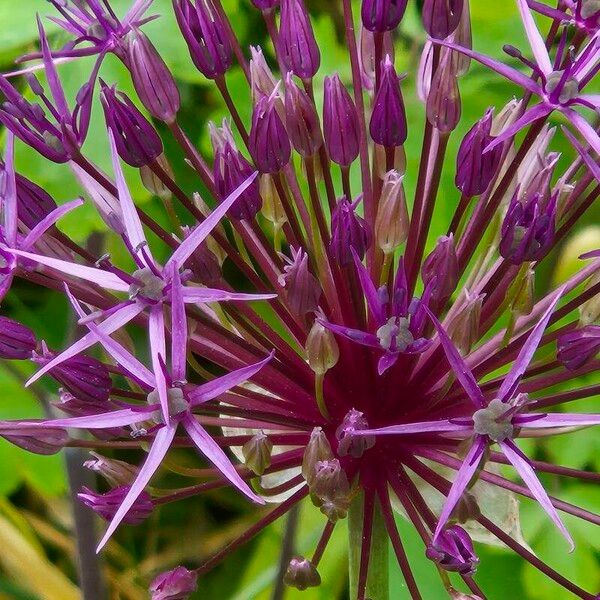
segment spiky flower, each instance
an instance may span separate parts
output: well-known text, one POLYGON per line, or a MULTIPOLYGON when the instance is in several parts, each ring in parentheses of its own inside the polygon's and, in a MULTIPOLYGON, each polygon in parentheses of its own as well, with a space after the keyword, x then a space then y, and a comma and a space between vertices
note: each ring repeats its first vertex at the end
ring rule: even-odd
POLYGON ((397 527, 395 511, 407 516, 422 539, 424 552, 452 598, 485 598, 475 578, 479 559, 473 541, 495 538, 575 596, 595 598, 533 554, 523 541, 514 511, 511 524, 498 522, 489 504, 515 503, 514 495, 534 499, 572 548, 573 542, 561 512, 598 524, 597 515, 552 497, 539 480, 540 472, 597 480, 599 476, 528 458, 519 445, 520 438, 562 434, 600 423, 600 415, 571 412, 561 403, 596 395, 598 386, 579 387, 577 376, 598 371, 599 252, 588 254, 584 266, 558 287, 536 293, 535 274, 600 194, 598 120, 589 116, 600 104, 593 88, 600 66, 598 2, 564 0, 556 10, 536 1, 516 0, 532 55, 507 46, 506 53, 526 66, 523 72, 472 50, 468 1, 425 0, 421 14, 428 38, 417 75, 425 125, 421 155, 406 160, 403 144, 418 128, 408 120, 399 81, 416 75, 396 73, 393 36, 411 4, 401 0, 363 0, 360 7, 363 29, 359 41, 350 0, 336 1, 344 19, 351 77, 321 72, 321 54, 304 0, 251 0, 266 22, 281 72, 274 77, 260 48, 242 49, 219 0, 173 0, 173 10, 194 65, 221 93, 235 125, 210 126, 214 157, 206 160, 182 128, 180 92, 169 68, 143 30, 150 0, 137 0, 122 20, 100 0, 51 0, 60 15, 55 21, 74 38, 53 53, 40 23, 41 53, 24 59, 42 58, 51 98, 33 76, 28 79, 36 101, 26 98, 2 76, 0 120, 9 132, 0 174, 0 298, 19 277, 68 297, 82 332, 66 350, 52 350, 23 324, 1 317, 0 354, 5 360, 30 360, 41 367, 27 384, 48 374, 61 384, 61 419, 0 421, 0 436, 33 452, 48 454, 79 441, 66 432, 85 429, 106 447, 124 439, 147 454, 134 466, 96 453, 89 465, 115 487, 103 494, 85 488, 79 498, 110 522, 100 548, 123 522, 138 523, 161 505, 231 485, 255 503, 278 502, 242 535, 191 571, 182 566, 158 576, 150 586, 153 599, 183 599, 196 588, 196 579, 220 563, 229 553, 308 497, 323 516, 323 532, 312 558, 294 556, 280 573, 282 581, 301 590, 321 585, 319 565, 335 527, 349 515, 353 598, 382 600, 387 586, 381 558, 390 541, 412 599, 428 598, 428 590, 419 590, 397 527), (67 162, 128 258, 125 262, 91 254, 57 230, 57 221, 83 204, 81 198, 57 207, 52 198, 14 170, 15 137, 55 163, 67 162), (491 107, 474 123, 461 122, 460 78, 467 74, 471 58, 521 87, 524 95, 496 112, 491 107), (201 484, 157 493, 153 480, 175 447, 193 447, 209 464, 201 484), (167 231, 132 200, 120 160, 139 170, 145 186, 169 207, 174 199, 194 224, 167 231), (114 174, 104 174, 83 151, 93 102, 103 104, 114 174), (74 103, 67 100, 56 64, 87 55, 98 57, 74 103), (442 238, 430 234, 444 169, 451 170, 457 187, 455 211, 442 238), (95 85, 105 54, 114 53, 129 70, 140 104, 121 93, 110 82, 95 85), (195 177, 195 194, 175 180, 160 135, 173 135, 195 177), (224 78, 236 61, 247 75, 253 104, 245 122, 224 78), (576 160, 562 160, 549 147, 556 132, 572 145, 576 160), (465 132, 456 163, 447 156, 448 142, 461 123, 465 132), (552 19, 546 40, 537 28, 529 7, 552 19), (147 348, 135 350, 126 340, 132 328, 143 334, 147 348), (554 111, 564 116, 570 125, 558 133, 547 122, 554 111), (501 464, 512 466, 518 483, 497 473, 501 464), (105 362, 83 354, 93 347, 102 347, 105 362))

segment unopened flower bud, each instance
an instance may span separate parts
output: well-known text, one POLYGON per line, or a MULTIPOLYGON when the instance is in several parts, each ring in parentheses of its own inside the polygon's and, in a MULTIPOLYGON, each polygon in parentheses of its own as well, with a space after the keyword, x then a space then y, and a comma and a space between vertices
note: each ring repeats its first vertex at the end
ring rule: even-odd
POLYGON ((409 226, 409 219, 403 182, 404 177, 397 170, 391 170, 385 176, 375 224, 375 240, 378 247, 386 256, 392 253, 407 239, 409 226))
POLYGON ((318 71, 320 64, 320 51, 314 36, 312 25, 305 6, 303 0, 281 0, 281 7, 280 30, 278 41, 278 54, 285 67, 299 77, 306 80, 311 79, 318 71))
POLYGON ((249 63, 250 73, 252 98, 254 105, 264 96, 270 97, 272 94, 275 98, 275 108, 283 119, 283 103, 278 89, 278 82, 273 74, 266 61, 262 50, 260 46, 250 46, 251 55, 250 64, 249 63))
POLYGON ((566 333, 560 336, 558 340, 558 351, 557 358, 568 370, 576 370, 583 366, 596 356, 600 350, 600 326, 592 325, 588 325, 566 333))
POLYGON ((107 125, 112 132, 117 150, 122 160, 133 167, 141 167, 149 164, 162 153, 163 147, 161 139, 153 126, 142 114, 128 97, 122 93, 118 93, 114 87, 110 87, 102 83, 102 90, 101 99, 107 125))
POLYGON ((7 359, 20 359, 22 360, 30 358, 37 345, 35 334, 27 327, 16 321, 6 317, 0 317, 0 358, 7 359))
POLYGON ((404 15, 407 6, 408 0, 363 0, 362 5, 361 14, 363 26, 370 31, 380 33, 393 30, 398 26, 404 15))
MULTIPOLYGON (((591 298, 580 306, 580 315, 579 324, 582 326, 586 326, 595 323, 600 316, 600 294, 596 294, 591 298)), ((596 274, 590 278, 586 286, 586 290, 600 283, 600 274, 596 274)))
MULTIPOLYGON (((114 517, 116 512, 122 503, 130 488, 127 486, 121 486, 102 494, 97 493, 85 487, 77 495, 82 502, 107 521, 111 521, 114 517)), ((147 492, 143 491, 137 498, 123 519, 124 523, 135 525, 140 524, 148 518, 152 512, 153 508, 153 504, 150 496, 147 492)))
POLYGON ((358 156, 361 138, 358 115, 354 104, 348 92, 342 83, 338 75, 334 74, 333 76, 325 78, 324 89, 323 121, 325 146, 332 161, 344 167, 348 167, 358 156))
POLYGON ((449 133, 458 125, 461 115, 461 99, 456 75, 452 68, 452 59, 451 52, 443 52, 438 67, 433 75, 426 105, 428 121, 442 133, 449 133))
POLYGON ((309 364, 312 370, 318 375, 323 375, 336 365, 339 359, 339 348, 332 332, 326 328, 317 321, 315 321, 309 333, 306 343, 306 352, 309 364))
POLYGON ((137 476, 139 472, 138 468, 123 461, 107 458, 94 452, 90 452, 93 458, 84 462, 84 466, 89 469, 102 476, 111 486, 115 487, 131 485, 137 476))
MULTIPOLYGON (((42 188, 21 175, 16 174, 17 206, 18 219, 29 229, 32 229, 54 210, 58 207, 53 198, 42 188)), ((4 166, 0 161, 0 173, 3 172, 4 166)))
POLYGON ((479 295, 473 294, 465 288, 464 293, 464 300, 461 305, 460 309, 448 325, 448 332, 452 340, 459 351, 463 356, 467 355, 470 351, 473 345, 479 338, 479 328, 481 315, 481 311, 484 295, 479 295))
POLYGON ((332 522, 346 518, 350 503, 350 485, 346 474, 342 468, 338 459, 329 459, 324 461, 320 461, 316 463, 314 472, 309 487, 312 501, 314 505, 320 508, 322 513, 332 522))
POLYGON ((316 466, 319 462, 328 460, 333 458, 333 453, 326 435, 320 427, 315 427, 312 432, 303 456, 302 470, 302 474, 310 487, 316 472, 316 466))
POLYGON ((345 199, 341 199, 338 203, 333 212, 332 217, 332 235, 330 243, 330 248, 332 255, 342 267, 352 264, 353 260, 352 249, 356 254, 362 261, 367 249, 371 246, 372 236, 369 227, 365 220, 358 216, 355 210, 355 206, 345 199))
POLYGON ((264 173, 276 173, 280 171, 289 163, 291 156, 291 150, 290 141, 284 126, 274 106, 274 96, 261 98, 253 109, 252 124, 249 140, 249 151, 259 172, 264 173))
POLYGON ((15 445, 29 452, 41 455, 53 455, 63 450, 69 440, 69 435, 64 429, 60 429, 47 427, 42 430, 38 427, 33 427, 29 429, 25 427, 20 427, 12 431, 5 431, 0 428, 0 436, 15 445))
POLYGON ((197 575, 194 571, 190 571, 184 567, 180 566, 176 568, 160 574, 154 579, 150 585, 149 590, 151 594, 151 600, 186 600, 197 588, 197 575))
POLYGON ((299 88, 289 73, 286 79, 285 100, 285 108, 287 132, 294 148, 301 156, 308 157, 314 155, 323 143, 319 119, 315 106, 304 90, 299 88))
POLYGON ((263 199, 262 215, 277 229, 280 229, 287 221, 287 217, 278 193, 271 176, 267 174, 260 177, 259 187, 260 191, 260 195, 263 199))
POLYGON ((292 259, 285 257, 288 264, 284 265, 284 272, 280 278, 281 284, 286 288, 287 294, 287 298, 291 308, 300 315, 304 315, 317 309, 321 294, 321 290, 318 281, 308 268, 308 256, 306 252, 300 248, 296 250, 292 248, 292 259))
POLYGON ((168 123, 173 122, 180 107, 180 97, 178 88, 168 68, 148 38, 140 31, 136 29, 129 34, 128 41, 128 53, 126 63, 130 71, 134 86, 141 102, 153 117, 168 123))
POLYGON ((355 458, 361 458, 365 451, 371 448, 375 445, 375 437, 370 435, 354 435, 358 431, 368 429, 368 423, 362 412, 357 411, 356 409, 351 409, 346 415, 336 431, 336 437, 339 443, 337 451, 339 456, 345 456, 349 455, 355 458))
POLYGON ((488 152, 484 152, 485 148, 495 139, 491 134, 493 115, 493 109, 488 109, 483 117, 471 128, 462 141, 457 156, 457 164, 455 182, 458 189, 467 197, 477 196, 485 192, 496 174, 502 155, 502 146, 497 146, 488 152))
POLYGON ((425 285, 431 284, 433 286, 432 291, 432 297, 440 305, 444 303, 452 294, 457 284, 459 271, 458 260, 455 249, 453 235, 441 236, 438 240, 435 248, 424 261, 422 268, 422 278, 425 285))
POLYGON ((312 587, 318 587, 321 583, 321 578, 316 568, 308 559, 300 557, 294 557, 291 560, 284 576, 284 584, 302 591, 312 587))
POLYGON ((579 4, 580 8, 580 14, 582 19, 587 20, 594 20, 590 25, 591 26, 597 25, 597 21, 600 20, 600 0, 580 0, 579 4))
POLYGON ((232 51, 226 26, 214 5, 212 0, 175 0, 173 4, 176 18, 182 34, 187 44, 190 56, 198 69, 207 79, 215 79, 224 75, 231 65, 232 61, 232 51))
POLYGON ((263 474, 270 465, 273 446, 272 442, 265 433, 261 431, 252 437, 242 448, 242 452, 246 466, 259 476, 263 474))
POLYGON ((463 0, 424 0, 423 8, 422 10, 424 27, 429 36, 435 39, 444 39, 454 32, 458 26, 463 12, 463 0))
POLYGON ((258 9, 264 11, 269 11, 274 9, 280 4, 280 0, 251 0, 252 4, 258 9))
POLYGON ((479 560, 475 553, 471 539, 464 529, 459 526, 452 526, 447 528, 439 534, 438 538, 427 547, 426 556, 445 570, 453 572, 458 572, 463 575, 472 575, 476 570, 479 560))
POLYGON ((375 97, 370 123, 370 136, 376 143, 388 148, 393 148, 403 145, 407 137, 407 123, 404 102, 400 86, 400 81, 389 55, 384 59, 381 69, 382 73, 380 86, 375 97))
MULTIPOLYGON (((153 169, 147 166, 142 166, 140 169, 140 174, 143 185, 149 192, 164 200, 168 200, 172 198, 172 193, 169 188, 165 185, 162 179, 157 175, 153 169)), ((174 180, 174 175, 172 169, 168 160, 164 154, 161 154, 155 158, 160 167, 174 180)))
POLYGON ((535 298, 535 273, 533 269, 528 269, 522 277, 518 277, 513 283, 509 289, 508 296, 512 298, 511 305, 511 309, 515 314, 520 316, 530 314, 533 309, 535 298))

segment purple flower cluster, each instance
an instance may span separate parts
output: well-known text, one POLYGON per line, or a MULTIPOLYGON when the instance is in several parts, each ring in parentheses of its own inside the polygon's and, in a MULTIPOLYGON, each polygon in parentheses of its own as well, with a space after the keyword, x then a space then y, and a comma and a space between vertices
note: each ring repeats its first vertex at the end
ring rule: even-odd
POLYGON ((406 173, 405 143, 415 126, 407 121, 402 79, 394 64, 394 36, 411 4, 404 0, 361 0, 359 36, 350 0, 341 0, 352 80, 321 72, 321 53, 304 0, 251 0, 264 19, 281 73, 273 75, 260 48, 242 49, 219 0, 173 0, 173 12, 195 68, 216 86, 232 116, 220 126, 209 125, 214 156, 206 160, 179 124, 180 96, 176 80, 143 29, 151 0, 136 0, 122 20, 101 0, 50 0, 59 15, 51 18, 72 37, 62 49, 52 50, 40 21, 41 51, 22 60, 41 60, 50 93, 34 78, 40 64, 25 68, 34 101, 0 75, 0 121, 9 133, 0 172, 0 299, 9 294, 15 277, 65 294, 81 332, 65 350, 52 350, 25 325, 0 316, 0 358, 31 361, 40 367, 27 385, 47 374, 60 384, 58 408, 66 417, 0 422, 0 436, 34 453, 49 454, 79 443, 68 431, 85 430, 104 447, 124 438, 146 452, 139 466, 95 455, 87 464, 112 486, 105 493, 83 488, 78 498, 110 523, 98 547, 102 548, 122 523, 139 524, 161 505, 229 485, 257 504, 278 503, 235 541, 192 570, 180 567, 159 575, 149 587, 154 600, 185 599, 196 589, 197 578, 220 563, 229 553, 309 496, 323 514, 324 528, 313 557, 294 556, 280 575, 285 583, 302 590, 322 584, 318 568, 336 524, 351 512, 361 540, 352 588, 358 600, 373 596, 369 581, 374 555, 388 540, 374 539, 377 521, 382 522, 413 600, 428 596, 417 585, 395 523, 396 508, 413 523, 451 598, 486 598, 476 581, 478 558, 473 542, 494 537, 578 598, 595 598, 531 553, 517 528, 496 522, 480 486, 498 503, 516 495, 534 499, 572 548, 574 543, 561 512, 598 524, 598 516, 548 495, 539 472, 598 480, 598 476, 527 457, 518 438, 549 436, 600 424, 600 415, 563 411, 561 404, 598 394, 598 386, 580 387, 578 376, 599 370, 599 251, 583 256, 590 261, 558 287, 536 295, 535 272, 600 195, 600 135, 591 112, 600 110, 600 96, 592 92, 600 67, 600 5, 594 0, 563 0, 556 9, 533 0, 516 0, 530 48, 525 52, 505 46, 506 53, 525 67, 522 71, 472 50, 469 0, 425 0, 421 11, 427 39, 417 75, 425 125, 417 171, 406 173), (57 229, 57 222, 85 202, 80 198, 58 206, 44 190, 14 171, 14 140, 29 145, 52 163, 67 163, 128 258, 125 262, 91 254, 57 229), (475 60, 523 89, 522 97, 466 126, 455 164, 448 165, 448 141, 461 121, 460 81, 475 60), (156 495, 149 486, 172 448, 192 448, 209 464, 206 482, 156 495), (167 231, 132 200, 120 161, 138 170, 144 186, 170 208, 175 200, 195 225, 182 226, 173 210, 174 230, 167 231), (112 161, 111 178, 83 152, 93 104, 103 106, 112 161), (429 235, 444 169, 453 169, 457 204, 445 235, 436 240, 429 235), (66 98, 59 75, 60 62, 95 55, 93 70, 72 103, 66 98), (204 195, 186 193, 175 178, 161 134, 178 144, 204 195), (253 102, 249 124, 241 117, 224 77, 237 64, 247 77, 253 102), (138 99, 128 97, 100 76, 106 54, 117 55, 131 75, 138 99), (550 149, 554 135, 563 135, 575 152, 570 164, 550 149), (135 350, 127 341, 131 328, 141 332, 148 348, 135 350), (530 11, 549 18, 549 33, 544 39, 530 11), (558 133, 547 119, 557 111, 569 124, 558 133), (519 484, 498 474, 499 464, 512 465, 519 484), (405 176, 416 181, 413 203, 406 203, 405 176), (233 266, 245 292, 233 287, 224 264, 233 266), (444 571, 455 572, 465 588, 457 592, 444 571), (431 501, 431 488, 444 499, 441 508, 431 501), (102 360, 84 353, 101 347, 102 360))

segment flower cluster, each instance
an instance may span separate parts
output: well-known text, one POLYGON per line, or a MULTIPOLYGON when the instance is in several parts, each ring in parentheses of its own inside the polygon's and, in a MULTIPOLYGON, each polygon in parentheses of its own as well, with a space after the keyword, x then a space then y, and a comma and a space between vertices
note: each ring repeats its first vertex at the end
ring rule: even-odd
POLYGON ((592 92, 600 66, 600 6, 596 0, 565 0, 555 9, 536 1, 516 0, 530 48, 504 47, 513 67, 472 50, 469 0, 424 0, 421 17, 427 39, 418 71, 402 75, 395 70, 395 35, 407 10, 407 0, 363 0, 354 15, 351 0, 340 0, 352 80, 320 72, 321 54, 304 0, 251 0, 264 19, 280 73, 269 67, 270 48, 241 48, 219 0, 173 0, 173 12, 195 68, 217 87, 232 118, 209 126, 214 155, 205 158, 179 124, 180 96, 176 80, 143 29, 151 0, 136 0, 122 19, 101 0, 50 0, 59 15, 52 19, 72 38, 63 48, 52 51, 40 20, 40 53, 22 57, 34 102, 2 75, 0 121, 9 133, 0 172, 0 299, 5 297, 17 277, 66 295, 82 332, 66 349, 52 350, 22 323, 0 316, 0 356, 7 360, 30 360, 40 367, 27 385, 47 374, 61 384, 58 419, 0 422, 0 436, 33 452, 50 454, 79 441, 67 432, 82 429, 105 447, 121 439, 140 449, 139 465, 107 459, 98 454, 87 464, 111 486, 105 493, 83 488, 78 498, 110 523, 99 545, 101 549, 122 523, 140 523, 162 504, 230 485, 257 504, 276 503, 235 541, 192 570, 180 566, 157 577, 149 588, 154 600, 183 599, 196 589, 197 578, 308 496, 323 515, 324 530, 312 558, 294 556, 281 577, 300 590, 320 585, 319 564, 336 524, 349 515, 361 541, 351 587, 358 600, 373 596, 371 567, 388 540, 377 540, 375 522, 383 523, 412 599, 422 598, 397 529, 395 511, 412 521, 451 598, 485 598, 474 576, 479 562, 473 541, 497 539, 578 598, 594 597, 531 553, 517 528, 496 522, 478 489, 506 500, 516 495, 534 499, 572 547, 561 511, 598 525, 598 516, 548 495, 539 472, 598 480, 597 476, 529 458, 519 447, 518 438, 555 435, 600 423, 600 415, 568 412, 561 405, 597 394, 598 386, 579 387, 577 377, 599 370, 600 258, 591 252, 581 269, 546 295, 536 293, 536 271, 599 196, 600 181, 598 121, 589 114, 600 109, 600 97, 592 92), (82 206, 83 197, 58 206, 44 190, 14 171, 14 141, 33 147, 51 163, 67 163, 110 230, 127 251, 126 263, 91 254, 58 230, 59 219, 82 206), (461 121, 460 81, 475 60, 521 88, 523 94, 499 110, 489 108, 462 138, 455 166, 447 164, 448 141, 461 121), (200 483, 154 496, 148 485, 173 447, 193 447, 209 464, 200 483), (144 185, 168 209, 175 200, 192 226, 183 225, 173 210, 174 229, 169 232, 132 201, 121 163, 137 169, 144 185), (416 76, 425 127, 417 171, 406 172, 405 141, 414 131, 406 116, 403 78, 416 76), (112 160, 112 178, 83 152, 94 102, 102 104, 112 160), (432 241, 430 231, 444 167, 455 174, 457 204, 446 235, 432 241), (60 82, 60 63, 96 56, 91 74, 71 104, 60 82), (156 124, 180 147, 197 180, 194 194, 179 186, 156 124), (251 123, 244 122, 225 77, 236 62, 247 78, 253 102, 251 123), (137 100, 101 79, 103 59, 112 52, 130 72, 137 100), (570 163, 550 149, 554 136, 564 136, 574 150, 570 163), (125 333, 133 328, 142 333, 148 349, 134 349, 125 333), (538 31, 532 10, 548 18, 548 35, 538 31), (570 124, 558 132, 548 119, 557 112, 570 124), (512 465, 520 483, 500 475, 497 466, 512 465), (414 197, 407 202, 405 178, 416 181, 414 197), (431 501, 431 489, 444 498, 441 508, 431 501), (34 74, 42 67, 49 94, 34 74), (85 353, 101 347, 102 361, 85 353))

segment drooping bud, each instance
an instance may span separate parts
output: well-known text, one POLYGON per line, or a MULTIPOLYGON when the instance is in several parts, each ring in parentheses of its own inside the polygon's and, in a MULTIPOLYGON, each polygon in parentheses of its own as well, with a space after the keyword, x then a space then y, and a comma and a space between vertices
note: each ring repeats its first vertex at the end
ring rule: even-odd
POLYGON ((285 101, 285 108, 287 132, 294 148, 301 156, 308 157, 314 155, 319 149, 323 142, 318 114, 314 105, 304 90, 300 89, 294 81, 292 76, 290 72, 286 78, 285 101))
POLYGON ((159 156, 163 151, 162 141, 152 124, 148 121, 126 95, 122 93, 117 93, 115 87, 110 87, 102 82, 102 88, 101 99, 107 125, 112 131, 118 153, 124 162, 134 167, 141 167, 147 165, 159 156))
POLYGON ((265 470, 271 465, 271 456, 273 448, 273 443, 265 433, 261 431, 244 444, 242 448, 242 452, 246 466, 259 476, 264 474, 265 470))
POLYGON ((303 456, 302 470, 302 474, 310 487, 316 472, 317 463, 328 460, 333 458, 333 452, 326 436, 321 427, 315 427, 312 432, 303 456))
POLYGON ((456 30, 459 24, 463 10, 463 0, 424 0, 422 12, 424 27, 429 36, 435 39, 445 39, 456 30))
POLYGON ((422 267, 422 278, 425 285, 432 284, 432 298, 439 304, 444 303, 450 296, 456 287, 459 273, 458 260, 455 249, 453 235, 441 236, 438 240, 435 248, 425 260, 422 267))
POLYGON ((461 99, 456 75, 452 67, 452 52, 442 52, 439 65, 432 77, 426 108, 428 121, 442 133, 448 133, 455 129, 460 120, 461 112, 461 99))
POLYGON ((354 104, 348 92, 342 83, 338 74, 325 78, 324 87, 324 100, 323 113, 325 146, 332 161, 343 167, 347 167, 358 157, 360 144, 360 131, 358 115, 354 104))
POLYGON ((588 325, 578 329, 567 332, 559 337, 558 342, 558 351, 557 358, 568 370, 576 370, 585 365, 600 352, 600 326, 592 325, 588 325))
MULTIPOLYGON (((77 495, 82 502, 107 521, 111 521, 130 489, 128 486, 121 486, 102 494, 97 493, 85 487, 77 495)), ((150 496, 147 492, 143 491, 138 497, 123 519, 124 523, 135 525, 140 524, 149 517, 153 509, 153 504, 150 496)))
POLYGON ((180 566, 169 571, 160 574, 154 579, 150 585, 149 590, 151 594, 151 600, 186 600, 197 588, 197 575, 194 571, 190 571, 184 567, 180 566))
POLYGON ((453 572, 457 572, 463 575, 472 575, 476 570, 479 560, 475 553, 471 539, 464 529, 456 525, 447 528, 441 532, 437 539, 427 546, 426 556, 445 570, 453 572))
POLYGON ((93 458, 84 462, 84 467, 89 469, 100 475, 113 487, 126 486, 131 485, 139 473, 139 468, 120 460, 110 459, 94 452, 90 452, 93 458))
POLYGON ((49 427, 42 429, 38 427, 27 428, 23 427, 19 427, 13 431, 7 431, 0 429, 0 436, 15 445, 29 452, 42 455, 52 455, 62 451, 69 440, 69 434, 63 429, 53 429, 49 427))
POLYGON ((318 281, 308 268, 308 255, 304 250, 300 248, 296 250, 291 248, 292 258, 285 257, 287 263, 284 267, 284 272, 280 277, 280 283, 286 288, 287 294, 287 298, 291 308, 300 315, 304 315, 317 309, 321 294, 321 290, 318 281))
POLYGON ((180 107, 180 97, 178 88, 168 68, 148 38, 140 30, 134 30, 129 34, 127 47, 128 51, 126 63, 130 71, 135 88, 141 102, 153 117, 168 123, 173 122, 180 107))
POLYGON ((18 322, 9 318, 0 316, 0 358, 7 359, 18 359, 22 360, 30 358, 37 345, 36 337, 32 330, 18 322))
POLYGON ((355 458, 361 458, 365 451, 371 448, 375 445, 375 436, 365 435, 356 436, 355 433, 369 428, 366 419, 363 414, 355 409, 351 409, 346 415, 341 423, 336 430, 336 437, 339 443, 337 451, 339 456, 345 456, 349 455, 355 458))
POLYGON ((404 176, 395 170, 391 170, 385 175, 375 223, 375 240, 378 247, 386 256, 392 253, 407 239, 409 226, 409 218, 403 182, 404 176))
POLYGON ((495 139, 491 134, 493 115, 493 109, 489 108, 480 120, 473 126, 462 140, 457 156, 457 162, 455 182, 458 189, 466 196, 470 197, 479 195, 485 192, 495 176, 502 157, 502 146, 497 146, 488 152, 484 152, 485 148, 495 139))
POLYGON ((363 0, 362 5, 361 14, 363 26, 370 31, 380 33, 393 30, 398 26, 404 15, 407 6, 408 0, 363 0))
POLYGON ((463 293, 464 297, 463 301, 457 300, 460 304, 460 309, 448 325, 448 332, 452 340, 459 351, 463 356, 467 355, 470 351, 473 345, 479 338, 479 329, 482 304, 485 296, 474 294, 465 288, 463 293))
POLYGON ((309 488, 312 501, 330 521, 334 523, 346 517, 350 503, 350 485, 346 473, 342 468, 338 459, 328 459, 316 463, 314 471, 309 488))
POLYGON ((182 34, 187 44, 190 56, 194 64, 207 79, 214 79, 223 76, 232 64, 232 50, 226 27, 212 0, 175 0, 173 4, 176 18, 182 34))
POLYGON ((330 250, 333 256, 341 266, 347 266, 353 262, 352 250, 354 250, 360 259, 364 257, 366 250, 371 246, 372 236, 366 221, 357 215, 355 210, 355 206, 345 199, 341 199, 338 203, 333 212, 332 217, 332 237, 330 243, 330 250))
POLYGON ((253 109, 252 124, 249 140, 249 151, 259 172, 264 173, 277 173, 290 162, 291 154, 290 141, 284 126, 274 106, 274 96, 261 98, 253 109))
POLYGON ((309 80, 317 73, 320 65, 320 51, 314 36, 312 25, 303 0, 281 0, 281 11, 280 28, 278 42, 278 55, 286 68, 302 79, 309 80))
POLYGON ((400 87, 400 81, 390 57, 386 55, 381 68, 381 84, 374 100, 369 131, 374 142, 388 148, 394 148, 405 143, 408 132, 406 121, 406 112, 404 108, 404 101, 400 87))
POLYGON ((500 254, 512 264, 521 264, 526 261, 535 261, 541 259, 552 245, 554 239, 555 229, 556 197, 552 197, 546 206, 543 206, 538 195, 534 195, 523 205, 518 199, 518 190, 511 201, 501 229, 500 254))
POLYGON ((312 587, 318 587, 321 583, 321 578, 316 568, 308 559, 300 557, 294 557, 291 560, 284 576, 284 584, 302 591, 312 587))

